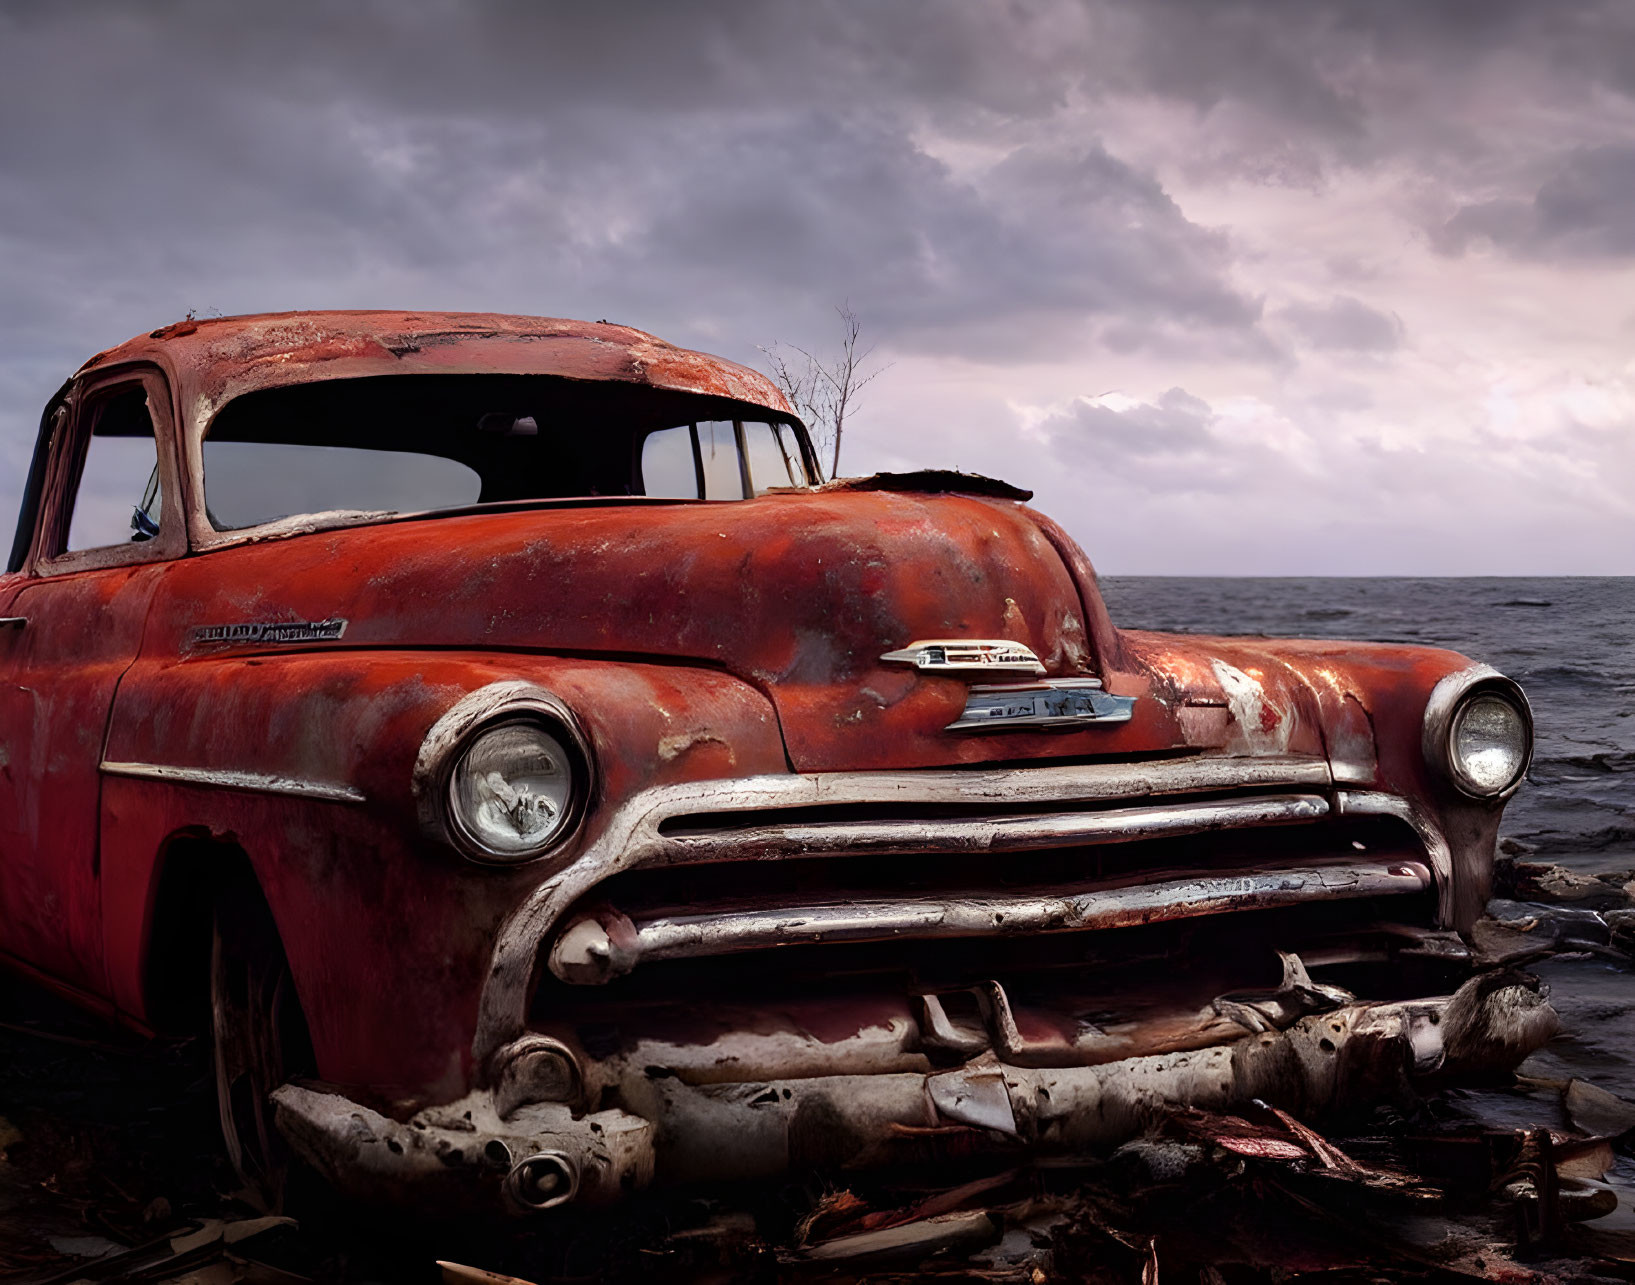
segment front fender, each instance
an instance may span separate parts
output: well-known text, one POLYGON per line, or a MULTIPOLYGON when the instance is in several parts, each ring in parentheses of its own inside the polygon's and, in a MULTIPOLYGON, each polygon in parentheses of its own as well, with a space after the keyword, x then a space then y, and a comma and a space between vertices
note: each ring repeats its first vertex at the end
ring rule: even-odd
POLYGON ((1450 926, 1464 933, 1481 914, 1490 896, 1498 830, 1506 799, 1478 800, 1461 793, 1426 759, 1425 740, 1427 709, 1441 682, 1476 670, 1469 658, 1448 650, 1410 646, 1319 641, 1267 642, 1266 649, 1299 675, 1315 695, 1336 785, 1343 791, 1377 793, 1406 801, 1421 825, 1429 824, 1447 844, 1452 883, 1443 905, 1450 926))
POLYGON ((1478 801, 1459 792, 1425 758, 1426 708, 1441 681, 1472 669, 1472 661, 1459 653, 1435 648, 1345 641, 1210 637, 1126 631, 1122 636, 1125 661, 1175 719, 1179 736, 1195 750, 1249 755, 1298 751, 1327 755, 1342 807, 1394 813, 1411 822, 1431 850, 1446 847, 1437 864, 1443 875, 1443 916, 1448 926, 1465 932, 1481 913, 1491 892, 1493 858, 1504 800, 1478 801))
POLYGON ((576 711, 589 742, 597 781, 585 823, 572 843, 589 841, 616 802, 650 785, 788 770, 774 712, 756 689, 725 674, 685 667, 484 654, 354 651, 137 664, 126 677, 115 703, 103 766, 102 873, 105 934, 114 1000, 138 1021, 150 1012, 146 967, 164 851, 175 834, 209 835, 245 850, 277 923, 311 1032, 320 1075, 400 1111, 460 1096, 470 1081, 470 1047, 494 934, 511 910, 572 851, 513 868, 478 867, 421 831, 412 791, 416 755, 431 728, 461 697, 496 682, 530 682, 553 693, 576 711))

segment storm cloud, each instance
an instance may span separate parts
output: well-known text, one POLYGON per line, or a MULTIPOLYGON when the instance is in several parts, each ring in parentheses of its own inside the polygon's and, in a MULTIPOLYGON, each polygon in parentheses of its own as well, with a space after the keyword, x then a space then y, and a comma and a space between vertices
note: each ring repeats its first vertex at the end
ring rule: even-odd
POLYGON ((256 6, 153 0, 148 3, 11 3, 0 14, 0 502, 11 511, 42 402, 90 352, 185 315, 333 307, 463 308, 614 319, 751 363, 775 340, 823 347, 846 300, 890 369, 870 389, 842 461, 850 472, 917 464, 978 467, 1036 487, 1107 571, 1635 571, 1631 461, 1635 256, 1635 12, 1618 3, 1464 3, 901 0, 724 0, 603 6, 433 0, 256 6))

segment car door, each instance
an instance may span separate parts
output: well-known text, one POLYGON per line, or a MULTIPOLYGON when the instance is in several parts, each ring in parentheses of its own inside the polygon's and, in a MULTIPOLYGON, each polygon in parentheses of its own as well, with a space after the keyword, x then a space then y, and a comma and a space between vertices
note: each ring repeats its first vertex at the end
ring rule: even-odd
POLYGON ((106 994, 98 881, 101 759, 109 711, 118 683, 140 649, 147 609, 163 566, 186 550, 174 455, 171 402, 166 380, 156 368, 126 368, 83 378, 48 420, 44 478, 31 545, 20 580, 3 613, 11 623, 0 631, 0 850, 0 949, 14 962, 83 994, 106 994))

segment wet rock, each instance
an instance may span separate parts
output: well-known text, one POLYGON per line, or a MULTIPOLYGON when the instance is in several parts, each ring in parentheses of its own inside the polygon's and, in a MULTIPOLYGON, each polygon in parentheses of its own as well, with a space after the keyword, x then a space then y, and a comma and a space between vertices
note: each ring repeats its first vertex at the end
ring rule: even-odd
POLYGON ((1635 956, 1635 909, 1607 911, 1603 916, 1609 928, 1610 944, 1627 955, 1635 956))
MULTIPOLYGON (((1564 902, 1589 909, 1630 908, 1631 896, 1627 889, 1632 877, 1631 871, 1620 871, 1592 875, 1549 863, 1527 860, 1515 855, 1501 855, 1494 866, 1494 889, 1499 896, 1513 900, 1551 903, 1564 902)), ((1505 840, 1501 845, 1501 854, 1523 847, 1514 840, 1505 840)))
POLYGON ((1563 1102, 1574 1127, 1587 1134, 1605 1138, 1617 1138, 1635 1129, 1635 1104, 1586 1081, 1574 1079, 1564 1087, 1563 1102))

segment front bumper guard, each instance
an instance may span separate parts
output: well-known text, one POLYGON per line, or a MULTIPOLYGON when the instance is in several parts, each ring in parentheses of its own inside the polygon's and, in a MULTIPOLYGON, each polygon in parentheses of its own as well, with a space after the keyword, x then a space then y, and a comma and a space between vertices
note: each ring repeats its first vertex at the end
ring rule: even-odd
POLYGON ((1474 977, 1453 996, 1405 1002, 1351 1004, 1214 1047, 1077 1067, 1031 1068, 1000 1062, 991 1052, 946 1072, 829 1076, 696 1085, 665 1076, 625 1090, 623 1108, 579 1115, 560 1103, 521 1105, 502 1118, 486 1090, 399 1123, 338 1094, 288 1083, 273 1093, 278 1126, 295 1150, 344 1193, 368 1200, 445 1210, 491 1203, 521 1214, 577 1201, 604 1204, 652 1183, 752 1180, 795 1170, 888 1164, 941 1135, 959 1134, 962 1152, 1102 1153, 1142 1133, 1169 1109, 1228 1110, 1258 1099, 1305 1117, 1394 1095, 1420 1076, 1512 1067, 1551 1038, 1559 1027, 1555 1013, 1526 978, 1474 977))

